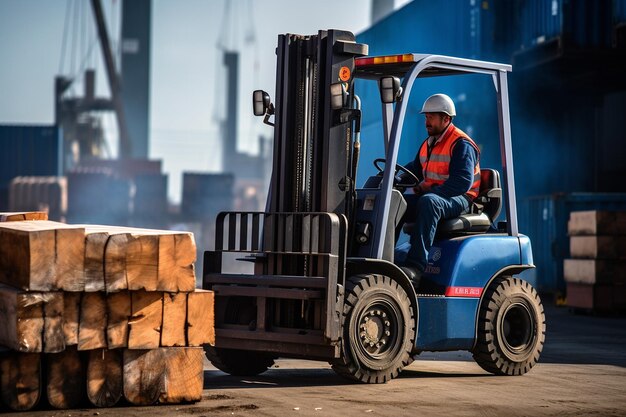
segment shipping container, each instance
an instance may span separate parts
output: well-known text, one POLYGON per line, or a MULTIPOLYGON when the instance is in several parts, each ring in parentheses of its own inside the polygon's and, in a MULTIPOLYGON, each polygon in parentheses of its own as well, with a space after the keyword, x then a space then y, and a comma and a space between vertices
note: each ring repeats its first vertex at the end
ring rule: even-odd
POLYGON ((607 48, 611 46, 612 17, 615 7, 611 0, 523 0, 519 4, 520 49, 527 49, 542 44, 553 41, 579 48, 607 48))
POLYGON ((0 210, 8 210, 8 198, 9 184, 12 179, 19 176, 57 176, 62 175, 62 136, 59 128, 55 126, 45 125, 0 125, 0 167, 0 210))
POLYGON ((134 185, 131 179, 119 177, 109 172, 72 172, 67 175, 68 195, 67 222, 74 223, 106 224, 115 225, 129 225, 134 189, 134 185))
POLYGON ((537 268, 534 270, 536 286, 539 292, 564 295, 565 290, 565 282, 563 278, 563 260, 569 257, 569 237, 567 231, 567 225, 571 211, 593 210, 616 211, 626 211, 626 193, 566 193, 531 197, 523 202, 525 215, 520 220, 520 229, 531 238, 534 262, 537 268))
POLYGON ((40 176, 38 177, 17 177, 12 180, 10 184, 9 195, 9 211, 13 212, 32 211, 43 211, 48 213, 48 219, 55 221, 64 221, 67 208, 67 181, 65 177, 55 177, 40 176))

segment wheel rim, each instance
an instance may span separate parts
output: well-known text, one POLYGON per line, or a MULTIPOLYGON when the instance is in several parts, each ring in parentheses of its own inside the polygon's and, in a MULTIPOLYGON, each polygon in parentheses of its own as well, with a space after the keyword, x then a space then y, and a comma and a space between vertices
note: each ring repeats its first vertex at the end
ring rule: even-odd
POLYGON ((500 325, 500 333, 503 344, 507 351, 516 356, 523 355, 529 353, 532 349, 535 332, 535 324, 530 310, 528 306, 522 303, 513 303, 504 311, 500 325))
POLYGON ((402 343, 402 332, 404 328, 401 310, 396 304, 386 299, 379 298, 374 300, 359 313, 356 323, 354 340, 359 340, 355 343, 360 359, 361 363, 371 369, 382 369, 381 362, 385 361, 396 356, 400 350, 402 343))

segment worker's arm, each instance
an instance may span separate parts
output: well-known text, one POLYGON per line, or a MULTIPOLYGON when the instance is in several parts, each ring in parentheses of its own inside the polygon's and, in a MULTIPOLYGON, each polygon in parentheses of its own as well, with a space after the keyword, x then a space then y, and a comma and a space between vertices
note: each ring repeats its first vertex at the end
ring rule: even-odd
POLYGON ((470 189, 474 179, 474 169, 476 162, 477 154, 475 149, 466 140, 459 140, 454 146, 449 167, 449 177, 444 183, 439 186, 433 186, 430 191, 440 196, 448 198, 465 194, 470 189))

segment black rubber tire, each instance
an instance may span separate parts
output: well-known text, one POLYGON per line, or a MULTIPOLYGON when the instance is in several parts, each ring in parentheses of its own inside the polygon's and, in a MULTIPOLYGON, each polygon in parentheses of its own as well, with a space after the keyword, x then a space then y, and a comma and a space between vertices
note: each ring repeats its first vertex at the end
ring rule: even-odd
POLYGON ((477 343, 472 353, 475 360, 484 370, 496 375, 522 375, 528 372, 538 361, 544 344, 546 327, 544 309, 536 290, 527 282, 515 277, 503 277, 495 279, 487 289, 480 307, 478 322, 477 343))
POLYGON ((384 383, 398 376, 402 369, 412 362, 411 352, 415 342, 415 314, 405 290, 395 281, 383 275, 359 275, 348 278, 346 284, 345 299, 342 317, 342 334, 341 357, 331 362, 332 368, 340 375, 351 380, 366 383, 384 383))
POLYGON ((229 349, 216 348, 205 344, 205 352, 208 359, 215 367, 224 372, 234 376, 255 376, 264 372, 269 368, 274 365, 274 357, 261 352, 229 349))

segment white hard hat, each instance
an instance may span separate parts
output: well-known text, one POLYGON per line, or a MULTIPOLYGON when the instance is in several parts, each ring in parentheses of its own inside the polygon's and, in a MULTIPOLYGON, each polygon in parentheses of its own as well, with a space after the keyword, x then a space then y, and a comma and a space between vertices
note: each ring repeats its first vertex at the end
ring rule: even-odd
POLYGON ((455 117, 456 115, 455 107, 454 103, 450 97, 444 94, 434 94, 427 99, 424 103, 422 109, 420 113, 434 113, 443 112, 451 117, 455 117))

